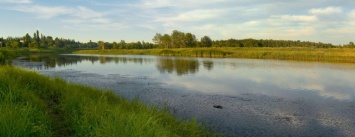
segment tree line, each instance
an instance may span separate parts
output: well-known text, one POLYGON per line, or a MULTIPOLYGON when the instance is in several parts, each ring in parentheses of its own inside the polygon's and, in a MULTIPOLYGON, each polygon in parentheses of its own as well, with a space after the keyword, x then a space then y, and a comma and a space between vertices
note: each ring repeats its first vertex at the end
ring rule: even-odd
POLYGON ((46 36, 42 34, 40 34, 38 30, 32 35, 34 36, 31 36, 27 33, 25 36, 21 37, 7 37, 6 39, 2 38, 0 38, 0 47, 20 48, 26 47, 29 48, 45 49, 48 48, 76 48, 83 44, 79 42, 76 42, 75 40, 59 38, 58 37, 54 38, 51 36, 46 36))
POLYGON ((296 40, 298 41, 286 40, 273 40, 269 39, 265 40, 261 39, 262 40, 248 39, 243 39, 239 40, 235 39, 230 39, 226 40, 219 40, 213 41, 213 45, 216 47, 304 47, 323 48, 333 48, 338 47, 329 43, 314 42, 304 41, 296 40))
POLYGON ((213 40, 208 36, 204 36, 199 39, 196 38, 195 34, 182 32, 177 30, 173 30, 171 34, 166 34, 156 33, 152 39, 153 43, 143 41, 131 42, 126 43, 123 39, 119 42, 108 42, 100 41, 96 42, 90 41, 86 43, 79 42, 72 39, 54 38, 51 36, 46 36, 42 34, 37 30, 32 36, 27 33, 24 37, 14 37, 0 38, 0 47, 21 48, 35 48, 39 49, 54 48, 61 48, 84 49, 98 49, 102 50, 109 49, 142 49, 165 48, 185 48, 208 47, 301 47, 324 48, 344 47, 351 48, 355 48, 355 44, 353 42, 349 42, 349 44, 341 45, 335 45, 328 43, 314 42, 304 41, 296 40, 298 41, 290 40, 279 40, 265 39, 267 40, 259 39, 239 39, 217 40, 213 40))
MULTIPOLYGON (((97 45, 99 50, 112 49, 150 49, 155 48, 155 45, 151 43, 142 41, 141 43, 140 41, 127 43, 123 40, 121 40, 121 41, 117 43, 118 42, 113 42, 111 43, 102 41, 98 41, 97 45)), ((94 42, 89 42, 92 43, 94 42)))
POLYGON ((152 40, 158 48, 185 48, 204 47, 212 47, 212 41, 210 37, 208 36, 206 36, 202 37, 200 41, 198 41, 195 35, 191 33, 186 33, 176 30, 174 30, 170 35, 168 34, 164 34, 156 33, 152 40))

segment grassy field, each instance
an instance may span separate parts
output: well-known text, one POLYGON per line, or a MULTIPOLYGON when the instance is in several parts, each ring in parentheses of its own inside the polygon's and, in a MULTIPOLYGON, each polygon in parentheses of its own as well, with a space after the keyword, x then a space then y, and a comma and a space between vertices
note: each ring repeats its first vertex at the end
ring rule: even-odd
MULTIPOLYGON (((85 136, 138 136, 212 136, 216 135, 203 127, 193 119, 189 121, 179 121, 167 111, 148 106, 137 101, 129 101, 116 95, 109 91, 104 91, 85 86, 69 83, 58 78, 51 78, 37 74, 36 72, 27 71, 7 65, 0 65, 0 136, 33 136, 37 137, 66 136, 80 137, 85 136)), ((0 49, 2 59, 10 59, 21 53, 14 51, 0 49)))
POLYGON ((265 59, 292 60, 309 61, 334 62, 344 62, 355 63, 355 49, 347 48, 315 48, 293 47, 284 47, 280 48, 192 48, 170 49, 154 49, 132 50, 79 50, 72 53, 79 54, 121 54, 144 55, 149 55, 172 56, 197 57, 225 58, 242 58, 265 59))

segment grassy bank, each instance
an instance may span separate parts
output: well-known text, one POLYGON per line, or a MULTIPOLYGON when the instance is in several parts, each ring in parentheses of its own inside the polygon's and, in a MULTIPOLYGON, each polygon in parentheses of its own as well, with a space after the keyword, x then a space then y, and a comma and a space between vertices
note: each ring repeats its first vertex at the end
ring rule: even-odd
POLYGON ((78 54, 121 54, 144 55, 174 56, 195 57, 201 57, 224 58, 242 58, 265 59, 292 60, 309 61, 335 62, 346 62, 355 63, 355 49, 347 48, 322 48, 286 47, 281 48, 191 48, 169 49, 158 49, 136 50, 83 50, 72 52, 78 54))
POLYGON ((4 48, 0 48, 0 65, 3 64, 4 64, 10 60, 24 54, 28 53, 28 50, 22 49, 12 49, 4 48))
POLYGON ((70 53, 74 51, 74 49, 62 48, 50 48, 46 49, 27 49, 30 54, 61 54, 70 53))
POLYGON ((0 132, 1 136, 94 136, 214 136, 205 130, 193 120, 191 121, 181 122, 165 111, 149 107, 136 101, 128 101, 115 95, 111 92, 107 91, 102 91, 92 88, 69 83, 57 78, 49 78, 38 74, 34 72, 25 71, 17 68, 6 66, 0 66, 0 132))
POLYGON ((70 53, 74 51, 71 49, 61 49, 57 48, 49 49, 38 49, 20 48, 0 48, 0 64, 7 64, 12 59, 22 55, 37 54, 50 54, 52 55, 57 54, 70 53))

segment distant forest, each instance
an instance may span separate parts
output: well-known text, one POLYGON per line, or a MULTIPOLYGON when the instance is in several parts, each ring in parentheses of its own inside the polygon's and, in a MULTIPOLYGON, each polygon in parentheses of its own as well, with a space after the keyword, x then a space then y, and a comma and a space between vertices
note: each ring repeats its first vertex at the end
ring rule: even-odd
POLYGON ((90 41, 86 43, 84 43, 71 39, 57 38, 59 37, 54 38, 51 36, 46 36, 42 34, 37 30, 32 36, 27 33, 24 37, 14 37, 0 38, 0 47, 19 48, 33 48, 37 49, 58 48, 85 49, 142 49, 165 48, 184 48, 207 47, 301 47, 324 48, 333 48, 340 47, 355 48, 355 44, 353 42, 349 42, 349 44, 341 45, 333 45, 329 43, 325 43, 317 42, 285 40, 259 39, 261 40, 253 39, 239 39, 217 40, 213 40, 208 36, 204 36, 200 39, 197 39, 195 35, 191 33, 185 33, 177 30, 173 30, 171 34, 164 34, 156 33, 152 40, 153 43, 141 41, 126 43, 123 39, 119 42, 106 42, 102 41, 94 42, 90 41))

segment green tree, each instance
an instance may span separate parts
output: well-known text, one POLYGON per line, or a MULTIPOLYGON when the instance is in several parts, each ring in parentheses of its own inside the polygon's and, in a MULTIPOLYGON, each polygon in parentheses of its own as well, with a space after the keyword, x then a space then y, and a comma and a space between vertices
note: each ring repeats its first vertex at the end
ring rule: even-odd
POLYGON ((126 49, 127 47, 126 48, 127 45, 125 41, 123 40, 121 40, 119 44, 119 49, 126 49))
POLYGON ((196 47, 197 43, 197 40, 195 35, 191 33, 186 33, 185 38, 185 43, 186 47, 196 47))
POLYGON ((24 36, 24 41, 23 46, 25 47, 29 47, 29 43, 30 43, 32 38, 31 37, 28 33, 24 36))
POLYGON ((212 47, 212 41, 210 37, 209 36, 205 36, 201 38, 200 42, 202 47, 212 47))
POLYGON ((166 34, 164 34, 160 39, 162 43, 162 47, 165 48, 172 48, 172 39, 170 35, 166 34))
POLYGON ((3 46, 5 42, 2 36, 0 39, 0 48, 3 47, 3 46))
POLYGON ((9 47, 9 49, 12 45, 11 41, 7 40, 6 43, 6 47, 9 47))
POLYGON ((177 30, 174 30, 171 35, 172 45, 173 48, 182 48, 186 47, 185 42, 185 33, 181 32, 177 30))
POLYGON ((54 43, 53 37, 49 36, 47 38, 46 36, 47 45, 50 47, 54 47, 55 44, 54 43))
POLYGON ((29 42, 29 48, 38 48, 38 43, 34 40, 32 41, 31 42, 30 44, 29 42))
POLYGON ((48 45, 44 43, 40 43, 40 47, 41 49, 45 49, 49 46, 48 45))
POLYGON ((119 49, 119 46, 117 42, 114 42, 112 43, 113 49, 119 49))
POLYGON ((348 46, 351 48, 355 48, 355 46, 354 42, 349 42, 348 46))
POLYGON ((35 38, 37 43, 39 44, 40 42, 39 31, 37 29, 36 33, 36 37, 35 38))
POLYGON ((152 39, 155 44, 159 46, 163 45, 162 44, 162 40, 161 42, 162 35, 160 33, 156 33, 156 35, 152 38, 154 39, 152 39))
POLYGON ((98 47, 99 45, 98 49, 104 50, 105 48, 105 43, 102 41, 98 41, 98 47))
POLYGON ((134 45, 136 45, 135 48, 138 49, 142 49, 143 47, 142 43, 139 41, 134 45))
POLYGON ((112 49, 113 47, 113 45, 111 43, 107 42, 105 42, 104 47, 105 45, 105 49, 112 49))
POLYGON ((20 45, 21 44, 17 41, 12 41, 11 44, 11 48, 18 48, 20 45))

